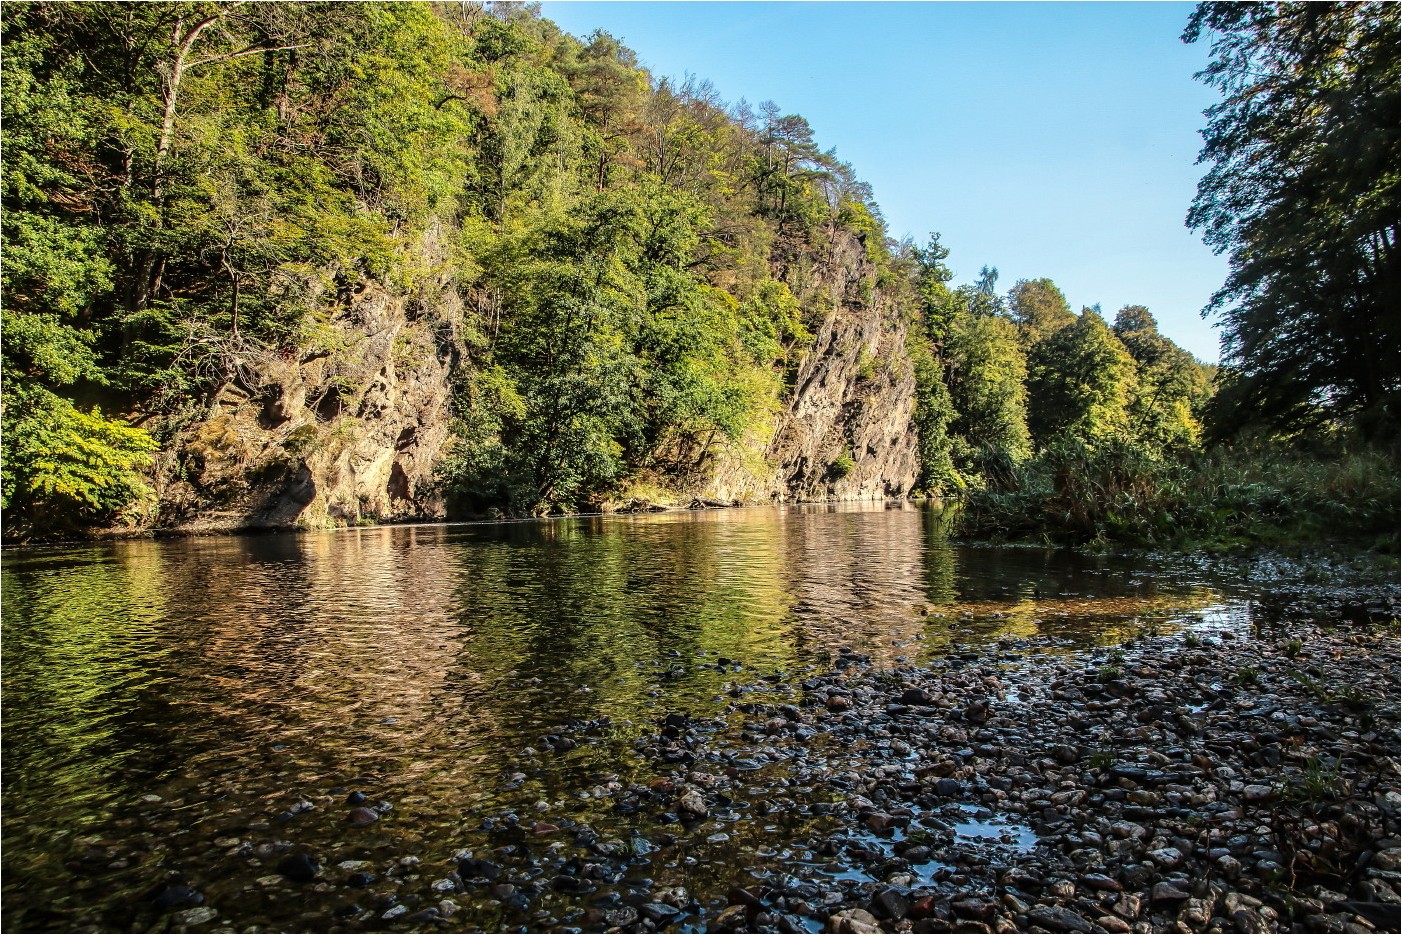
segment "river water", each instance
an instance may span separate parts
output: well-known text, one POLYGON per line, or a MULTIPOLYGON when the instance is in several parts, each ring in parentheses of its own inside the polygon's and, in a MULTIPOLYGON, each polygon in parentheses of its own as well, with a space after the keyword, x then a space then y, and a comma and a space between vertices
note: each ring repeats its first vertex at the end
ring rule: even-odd
MULTIPOLYGON (((583 823, 620 839, 650 840, 660 826, 652 811, 624 812, 590 791, 609 781, 648 781, 632 754, 633 741, 666 713, 714 714, 736 681, 797 679, 849 647, 889 666, 1002 641, 1051 636, 1066 647, 1118 643, 1145 629, 1245 615, 1246 603, 1201 576, 1143 558, 1132 561, 1037 549, 960 547, 946 541, 941 513, 916 506, 873 504, 565 518, 531 522, 364 528, 316 533, 150 540, 6 551, 3 557, 3 922, 6 931, 385 930, 386 885, 413 910, 434 905, 456 854, 504 846, 496 816, 512 811, 525 822, 583 823), (213 914, 181 915, 151 901, 171 883, 195 887, 213 914), (288 850, 316 855, 326 869, 313 884, 293 884, 274 870, 288 850), (347 823, 347 793, 393 807, 367 828, 347 823), (366 859, 382 879, 364 890, 347 891, 340 862, 366 859)), ((686 885, 703 904, 764 862, 786 860, 784 815, 734 824, 706 846, 640 861, 646 886, 686 885)), ((462 907, 451 919, 418 928, 533 930, 556 922, 553 896, 505 904, 480 893, 447 893, 462 907)))

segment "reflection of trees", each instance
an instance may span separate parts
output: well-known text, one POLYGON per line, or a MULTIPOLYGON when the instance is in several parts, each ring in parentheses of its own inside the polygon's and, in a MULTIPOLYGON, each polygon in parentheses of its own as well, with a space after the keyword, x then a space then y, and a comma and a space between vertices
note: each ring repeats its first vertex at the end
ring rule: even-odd
POLYGON ((469 673, 478 673, 494 686, 514 679, 511 691, 527 695, 521 710, 542 726, 568 719, 649 717, 649 691, 654 684, 664 689, 663 703, 684 703, 711 697, 728 679, 723 673, 693 667, 699 653, 745 659, 761 648, 774 661, 782 661, 789 648, 765 629, 781 618, 786 598, 781 582, 777 537, 761 524, 696 521, 678 516, 663 524, 641 516, 635 519, 577 518, 536 525, 507 526, 497 541, 479 535, 470 547, 455 552, 463 583, 454 596, 467 631, 455 670, 471 703, 482 702, 465 684, 469 673), (674 664, 686 674, 659 683, 660 671, 674 664), (528 679, 541 679, 540 685, 520 685, 528 679))
POLYGON ((85 548, 58 555, 42 553, 7 556, 3 573, 5 792, 8 806, 30 818, 51 821, 55 828, 69 827, 84 815, 51 814, 55 803, 87 803, 83 808, 100 809, 100 803, 132 792, 126 782, 142 769, 160 770, 176 756, 138 713, 165 703, 160 675, 147 670, 146 659, 161 652, 159 623, 164 599, 158 558, 150 543, 85 548))
MULTIPOLYGON (((566 814, 608 826, 633 820, 607 814, 608 803, 574 798, 592 772, 626 767, 631 730, 563 756, 522 754, 549 730, 573 720, 645 721, 672 710, 704 713, 727 682, 754 676, 700 667, 722 655, 772 672, 848 645, 890 662, 923 633, 926 652, 999 638, 1054 635, 1119 641, 1135 632, 1134 616, 1160 616, 1217 601, 1216 593, 1127 580, 1120 564, 1039 550, 975 549, 949 546, 935 511, 874 505, 559 519, 541 523, 355 529, 332 533, 121 543, 88 549, 6 554, 4 618, 7 835, 24 885, 66 885, 40 877, 67 845, 48 840, 60 828, 82 823, 142 845, 169 867, 203 866, 218 828, 247 828, 289 806, 291 793, 316 795, 360 775, 378 778, 366 790, 396 803, 394 817, 350 837, 335 810, 313 813, 282 834, 329 853, 349 846, 444 854, 462 845, 477 805, 529 806, 537 798, 571 798, 566 814), (497 779, 516 765, 530 774, 524 787, 506 792, 497 779), (187 820, 198 832, 172 836, 168 827, 187 820), (138 800, 149 791, 167 800, 149 808, 138 800)), ((751 832, 737 827, 726 853, 744 852, 751 832)))

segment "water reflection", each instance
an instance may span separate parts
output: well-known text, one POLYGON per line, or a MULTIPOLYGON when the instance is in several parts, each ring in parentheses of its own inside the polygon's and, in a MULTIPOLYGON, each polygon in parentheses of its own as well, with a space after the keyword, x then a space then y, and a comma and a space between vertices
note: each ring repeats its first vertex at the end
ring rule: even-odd
MULTIPOLYGON (((327 907, 264 899, 222 840, 294 839, 327 854, 445 856, 471 841, 483 809, 492 806, 575 800, 600 769, 628 771, 633 725, 673 710, 713 711, 731 681, 755 677, 715 664, 734 659, 759 672, 795 673, 849 645, 885 664, 995 639, 1050 635, 1084 641, 1121 640, 1149 621, 1223 604, 1213 587, 1131 563, 1031 549, 969 549, 948 544, 938 512, 873 505, 561 519, 539 523, 373 528, 330 533, 151 541, 6 552, 3 559, 4 724, 4 922, 11 929, 61 929, 90 924, 117 930, 149 924, 142 895, 169 871, 198 880, 212 898, 243 906, 247 924, 306 925, 327 907), (599 722, 581 748, 550 758, 540 774, 515 788, 502 783, 558 724, 599 722), (358 786, 396 805, 386 820, 352 836, 326 794, 358 786), (303 797, 322 806, 283 828, 283 812, 303 797)), ((740 835, 714 850, 737 867, 765 843, 740 835)))

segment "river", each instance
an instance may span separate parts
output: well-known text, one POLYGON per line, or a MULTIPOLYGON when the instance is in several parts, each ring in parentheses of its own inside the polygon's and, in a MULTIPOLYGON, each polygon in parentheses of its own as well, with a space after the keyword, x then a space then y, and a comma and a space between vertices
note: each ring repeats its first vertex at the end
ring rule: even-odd
MULTIPOLYGON (((1052 648, 1117 643, 1145 629, 1247 614, 1246 601, 1205 576, 1146 557, 1130 560, 1031 548, 963 547, 946 541, 941 513, 920 506, 868 504, 731 510, 159 540, 8 550, 3 555, 4 927, 10 931, 162 931, 188 923, 195 930, 382 931, 386 886, 415 911, 447 894, 461 909, 427 928, 529 929, 562 911, 556 894, 501 899, 434 889, 464 853, 506 846, 496 814, 591 829, 622 841, 650 841, 661 826, 655 809, 628 810, 597 792, 609 782, 648 781, 632 742, 670 712, 706 717, 730 701, 729 685, 758 678, 790 683, 848 648, 889 667, 1001 641, 1053 636, 1052 648), (294 850, 315 854, 324 871, 303 887, 277 874, 279 858, 294 850), (199 912, 180 916, 152 900, 172 884, 199 891, 199 912), (346 796, 359 791, 379 817, 365 828, 348 823, 346 796), (368 861, 376 880, 362 890, 347 890, 348 861, 368 861)), ((686 885, 703 902, 762 866, 804 857, 785 852, 787 823, 806 816, 719 819, 705 846, 638 857, 640 886, 686 885)))

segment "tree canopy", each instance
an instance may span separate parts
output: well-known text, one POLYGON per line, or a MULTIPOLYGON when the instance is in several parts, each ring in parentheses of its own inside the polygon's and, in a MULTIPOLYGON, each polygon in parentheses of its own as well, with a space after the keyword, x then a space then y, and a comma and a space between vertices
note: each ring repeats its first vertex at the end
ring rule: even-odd
POLYGON ((1224 431, 1257 421, 1287 431, 1331 420, 1352 421, 1373 436, 1396 434, 1399 375, 1399 106, 1399 5, 1385 2, 1203 3, 1196 9, 1183 36, 1185 41, 1211 40, 1212 61, 1200 77, 1224 97, 1209 109, 1200 161, 1208 166, 1187 220, 1217 252, 1229 255, 1230 275, 1208 308, 1223 315, 1225 363, 1230 365, 1220 407, 1224 431))

